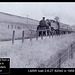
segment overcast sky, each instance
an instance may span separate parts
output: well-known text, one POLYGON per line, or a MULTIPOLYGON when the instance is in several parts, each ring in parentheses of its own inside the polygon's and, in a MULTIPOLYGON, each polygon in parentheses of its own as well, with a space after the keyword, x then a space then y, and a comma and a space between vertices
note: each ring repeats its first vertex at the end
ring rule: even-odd
POLYGON ((5 12, 11 14, 19 15, 20 16, 27 17, 27 13, 28 15, 28 17, 31 18, 38 20, 41 20, 44 15, 46 18, 47 20, 47 18, 52 19, 56 16, 58 16, 60 18, 60 22, 67 23, 65 24, 75 25, 75 2, 0 2, 0 12, 5 12))

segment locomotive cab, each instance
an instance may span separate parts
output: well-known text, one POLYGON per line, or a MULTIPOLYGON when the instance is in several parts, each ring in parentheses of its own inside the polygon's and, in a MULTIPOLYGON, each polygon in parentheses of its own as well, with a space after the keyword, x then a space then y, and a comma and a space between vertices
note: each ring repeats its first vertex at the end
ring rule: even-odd
POLYGON ((38 27, 37 25, 37 30, 39 34, 39 36, 43 35, 44 36, 49 35, 51 28, 51 23, 49 19, 46 19, 46 22, 45 19, 44 19, 40 21, 38 27))
POLYGON ((39 36, 44 35, 42 36, 46 36, 46 30, 48 35, 49 26, 42 26, 38 25, 37 28, 37 30, 39 34, 39 36), (48 29, 48 30, 47 31, 47 29, 48 29))

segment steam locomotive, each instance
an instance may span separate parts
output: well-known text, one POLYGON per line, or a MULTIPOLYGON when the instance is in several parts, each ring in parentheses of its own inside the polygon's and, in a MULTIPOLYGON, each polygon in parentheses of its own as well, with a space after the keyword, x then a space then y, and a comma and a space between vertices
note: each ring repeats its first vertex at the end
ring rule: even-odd
POLYGON ((47 24, 44 26, 38 25, 37 28, 38 33, 39 31, 39 36, 42 35, 46 35, 46 31, 48 36, 50 34, 53 35, 58 35, 62 34, 71 33, 72 31, 72 29, 70 25, 64 24, 60 22, 53 20, 51 20, 47 19, 46 22, 47 24))

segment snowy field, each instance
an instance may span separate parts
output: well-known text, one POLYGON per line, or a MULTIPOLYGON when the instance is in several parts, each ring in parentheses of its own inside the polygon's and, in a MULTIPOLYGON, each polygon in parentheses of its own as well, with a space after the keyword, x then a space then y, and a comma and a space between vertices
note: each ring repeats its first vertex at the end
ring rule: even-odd
POLYGON ((5 42, 0 42, 0 57, 9 57, 10 59, 10 67, 13 68, 37 68, 40 64, 45 63, 43 64, 47 64, 50 59, 58 52, 66 48, 74 41, 75 41, 75 36, 74 32, 73 34, 68 34, 57 36, 52 37, 54 38, 50 37, 51 38, 47 37, 44 37, 42 41, 40 37, 36 42, 36 39, 35 38, 31 40, 33 41, 31 43, 29 39, 25 39, 24 42, 23 44, 22 41, 23 40, 16 40, 12 46, 12 42, 11 41, 5 42))

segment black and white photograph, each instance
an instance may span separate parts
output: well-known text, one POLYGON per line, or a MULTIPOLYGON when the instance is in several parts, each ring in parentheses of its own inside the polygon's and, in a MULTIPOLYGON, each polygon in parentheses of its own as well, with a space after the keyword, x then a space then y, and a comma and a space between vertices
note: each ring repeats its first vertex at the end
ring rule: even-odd
POLYGON ((10 68, 75 68, 75 2, 0 2, 0 58, 10 58, 10 68))

